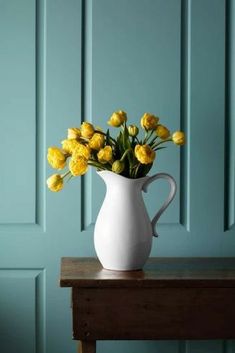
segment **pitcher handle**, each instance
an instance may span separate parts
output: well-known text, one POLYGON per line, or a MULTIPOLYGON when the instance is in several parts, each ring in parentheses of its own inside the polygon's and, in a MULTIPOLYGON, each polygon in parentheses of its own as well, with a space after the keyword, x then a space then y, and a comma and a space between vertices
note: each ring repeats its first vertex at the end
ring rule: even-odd
POLYGON ((155 228, 156 226, 156 224, 161 215, 168 206, 172 201, 176 193, 177 188, 176 183, 173 177, 166 173, 158 173, 158 174, 151 176, 144 184, 142 188, 143 191, 146 192, 149 185, 151 183, 155 180, 160 179, 165 179, 169 182, 170 186, 170 190, 169 194, 167 198, 160 209, 159 210, 154 217, 151 222, 153 231, 153 236, 158 237, 158 235, 155 228))

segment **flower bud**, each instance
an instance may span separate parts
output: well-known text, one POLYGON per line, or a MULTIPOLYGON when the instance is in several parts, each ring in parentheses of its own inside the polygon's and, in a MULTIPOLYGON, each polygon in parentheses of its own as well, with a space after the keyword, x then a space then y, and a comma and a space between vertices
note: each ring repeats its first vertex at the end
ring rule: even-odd
POLYGON ((85 159, 86 160, 90 159, 91 151, 89 146, 78 143, 77 147, 73 150, 72 157, 74 159, 81 157, 85 159))
POLYGON ((146 130, 152 130, 156 128, 159 121, 159 118, 155 116, 154 115, 149 113, 146 113, 142 116, 141 121, 141 126, 146 130))
POLYGON ((48 187, 51 191, 56 192, 60 191, 63 187, 63 177, 62 179, 61 175, 57 174, 54 174, 48 178, 47 181, 47 185, 48 187))
POLYGON ((79 142, 75 139, 66 139, 62 141, 61 140, 62 147, 65 152, 69 154, 72 154, 73 152, 79 144, 79 142))
POLYGON ((184 132, 180 131, 177 131, 173 133, 172 137, 172 141, 177 145, 184 145, 185 141, 185 136, 184 132))
POLYGON ((95 130, 92 124, 87 122, 83 122, 81 126, 81 136, 87 139, 90 139, 93 135, 95 130))
POLYGON ((138 127, 134 125, 130 125, 128 128, 128 132, 130 136, 134 137, 138 135, 139 131, 138 127))
POLYGON ((99 151, 102 147, 103 147, 104 143, 105 140, 104 135, 103 135, 99 133, 95 133, 92 137, 89 142, 89 146, 91 149, 99 151))
POLYGON ((73 158, 73 156, 70 160, 69 164, 69 168, 72 175, 75 176, 79 176, 83 175, 87 172, 88 168, 88 163, 86 159, 82 157, 73 158))
POLYGON ((112 150, 111 146, 108 145, 103 148, 101 149, 100 150, 97 155, 98 159, 99 162, 103 164, 105 164, 109 162, 111 162, 113 156, 112 155, 112 150))
POLYGON ((79 139, 81 135, 81 133, 80 129, 75 127, 76 128, 68 128, 68 134, 67 138, 70 139, 79 139))
POLYGON ((54 146, 50 147, 49 146, 48 151, 47 157, 48 163, 53 167, 51 168, 58 169, 63 169, 65 166, 66 162, 66 158, 63 152, 64 151, 59 148, 54 146))
POLYGON ((151 149, 152 148, 148 145, 136 145, 135 148, 134 152, 137 159, 141 164, 149 164, 153 163, 154 160, 156 155, 155 151, 151 149))
POLYGON ((166 127, 163 125, 161 125, 159 124, 156 129, 155 131, 157 136, 164 140, 165 139, 166 139, 170 136, 170 132, 167 127, 166 127))
POLYGON ((122 173, 125 167, 125 163, 124 162, 120 160, 116 160, 112 165, 112 171, 118 174, 122 173))
POLYGON ((121 126, 127 119, 127 115, 126 112, 120 110, 120 111, 115 112, 113 113, 108 121, 108 123, 110 126, 117 127, 121 126))

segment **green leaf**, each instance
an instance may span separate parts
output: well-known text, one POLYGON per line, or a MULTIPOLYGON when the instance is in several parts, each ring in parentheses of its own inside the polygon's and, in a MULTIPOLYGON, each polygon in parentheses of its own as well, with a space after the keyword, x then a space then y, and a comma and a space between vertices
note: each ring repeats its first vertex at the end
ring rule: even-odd
POLYGON ((142 177, 146 176, 152 167, 153 165, 153 163, 145 165, 141 164, 139 169, 138 172, 138 177, 142 177))
POLYGON ((106 141, 105 145, 113 146, 112 145, 112 143, 111 142, 109 129, 107 129, 106 136, 106 141))
POLYGON ((121 131, 120 132, 117 138, 117 144, 121 155, 123 154, 125 150, 123 146, 123 135, 121 131))
POLYGON ((123 133, 123 146, 125 150, 131 148, 131 143, 129 139, 129 135, 128 130, 125 122, 123 133))

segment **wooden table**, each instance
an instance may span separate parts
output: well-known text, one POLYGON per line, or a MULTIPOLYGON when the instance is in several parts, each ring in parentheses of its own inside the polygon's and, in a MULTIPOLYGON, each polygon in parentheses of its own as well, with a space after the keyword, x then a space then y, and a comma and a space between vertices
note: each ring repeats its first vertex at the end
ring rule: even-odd
POLYGON ((85 353, 96 353, 96 340, 133 339, 139 340, 150 339, 230 339, 235 338, 235 258, 150 258, 143 271, 122 272, 105 270, 95 258, 62 258, 60 287, 72 287, 73 339, 81 341, 80 346, 81 351, 85 353))

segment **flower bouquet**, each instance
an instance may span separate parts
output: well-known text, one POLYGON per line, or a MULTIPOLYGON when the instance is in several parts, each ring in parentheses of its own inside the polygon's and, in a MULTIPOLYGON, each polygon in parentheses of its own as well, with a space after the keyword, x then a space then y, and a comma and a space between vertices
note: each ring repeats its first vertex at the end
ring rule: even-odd
POLYGON ((64 180, 83 175, 87 172, 89 166, 94 167, 99 171, 105 170, 114 172, 128 178, 135 179, 146 176, 152 167, 158 151, 166 147, 164 145, 168 142, 172 142, 177 145, 183 145, 185 142, 185 134, 181 131, 175 131, 172 135, 167 127, 159 123, 159 118, 153 114, 145 113, 140 120, 141 130, 135 125, 127 125, 127 113, 120 110, 112 114, 108 121, 108 125, 112 127, 119 128, 119 132, 116 138, 112 137, 108 128, 106 132, 99 128, 95 128, 90 122, 83 122, 80 127, 69 128, 67 138, 61 142, 61 148, 53 146, 48 148, 47 160, 53 169, 62 170, 67 165, 68 169, 62 174, 54 174, 47 179, 48 188, 52 191, 57 192, 63 188, 64 180))

